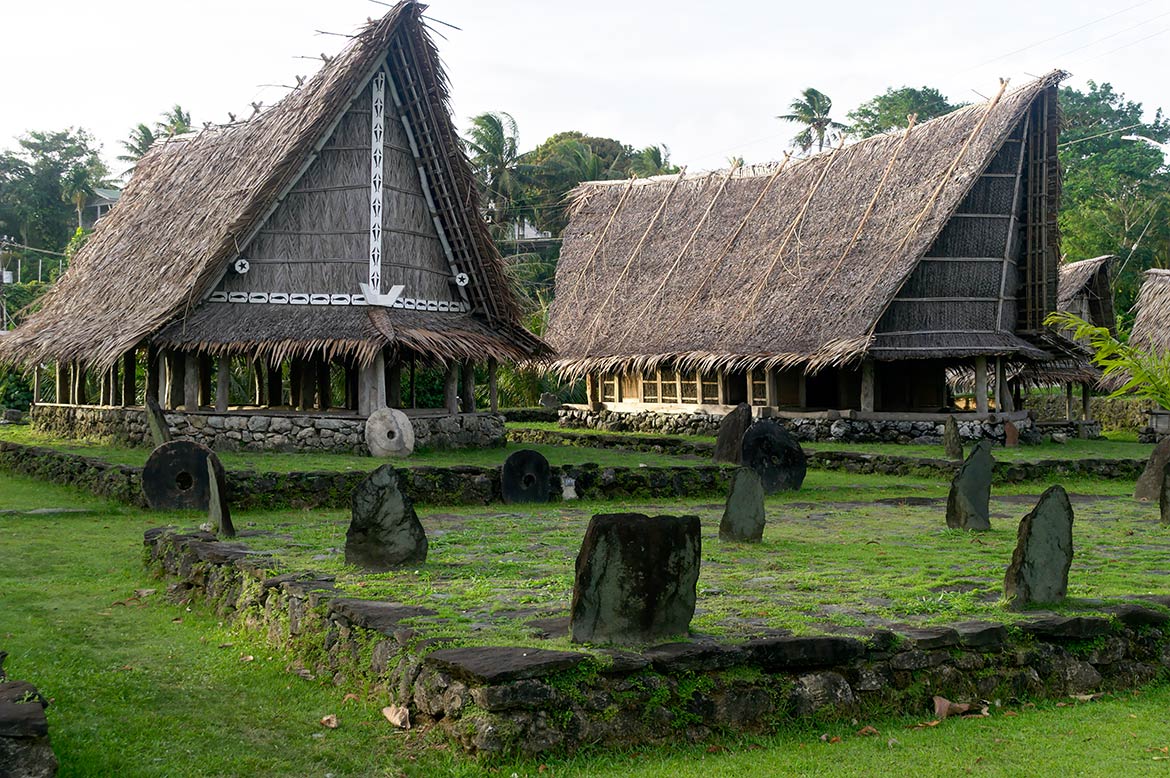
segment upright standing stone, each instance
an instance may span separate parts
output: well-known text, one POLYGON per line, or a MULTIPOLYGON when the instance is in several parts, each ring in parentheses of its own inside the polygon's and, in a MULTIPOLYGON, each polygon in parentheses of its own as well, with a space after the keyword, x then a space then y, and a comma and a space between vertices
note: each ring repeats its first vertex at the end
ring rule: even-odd
POLYGON ((716 443, 713 458, 716 463, 724 462, 734 464, 742 464, 742 444, 743 438, 752 421, 752 409, 747 403, 740 403, 721 420, 718 430, 716 443))
POLYGON ((543 392, 539 399, 539 404, 541 408, 548 410, 554 410, 559 409, 562 405, 559 397, 555 393, 543 392))
POLYGON ((1067 494, 1062 486, 1056 484, 1044 493, 1033 510, 1021 520, 1018 531, 1018 541, 1005 577, 1005 596, 1015 606, 1060 601, 1067 595, 1068 574, 1073 556, 1072 526, 1073 522, 1073 510, 1067 494))
POLYGON ((950 459, 959 460, 963 458, 963 446, 957 422, 953 416, 948 416, 944 426, 943 440, 945 456, 950 459))
POLYGON ((953 480, 948 497, 946 521, 948 527, 978 531, 990 530, 989 515, 989 505, 993 463, 988 440, 980 440, 966 460, 953 480))
POLYGON ((373 572, 384 572, 401 566, 422 563, 426 559, 428 544, 425 532, 415 513, 411 499, 399 490, 397 474, 391 465, 383 465, 376 470, 355 489, 352 499, 351 522, 346 534, 345 561, 373 572))
POLYGON ((1005 434, 1004 445, 1007 448, 1019 447, 1020 435, 1019 428, 1011 421, 1009 420, 1004 422, 1004 436, 1005 434))
POLYGON ((208 514, 208 521, 213 531, 218 535, 229 538, 235 537, 236 533, 231 517, 229 505, 226 496, 226 474, 221 462, 212 451, 207 458, 207 464, 209 483, 208 514))
POLYGON ((734 473, 724 513, 720 524, 719 533, 720 540, 742 542, 760 542, 765 524, 764 490, 759 477, 751 468, 739 468, 734 473))
POLYGON ((798 441, 781 425, 770 419, 763 419, 751 425, 743 437, 742 450, 742 464, 751 468, 759 475, 765 492, 769 494, 786 490, 799 491, 807 471, 807 458, 798 441))
POLYGON ((701 550, 700 522, 698 516, 668 516, 650 517, 639 514, 603 514, 592 517, 576 562, 570 624, 573 642, 645 643, 686 635, 695 609, 701 550))
POLYGON ((1166 466, 1170 461, 1170 437, 1166 437, 1155 446, 1145 467, 1136 484, 1134 498, 1143 501, 1151 501, 1159 499, 1162 485, 1162 475, 1166 466))
POLYGON ((145 407, 147 422, 155 448, 171 441, 169 426, 164 413, 157 400, 148 394, 145 400, 145 407))
POLYGON ((1160 519, 1162 524, 1170 527, 1170 461, 1163 467, 1163 475, 1159 501, 1160 507, 1160 519))

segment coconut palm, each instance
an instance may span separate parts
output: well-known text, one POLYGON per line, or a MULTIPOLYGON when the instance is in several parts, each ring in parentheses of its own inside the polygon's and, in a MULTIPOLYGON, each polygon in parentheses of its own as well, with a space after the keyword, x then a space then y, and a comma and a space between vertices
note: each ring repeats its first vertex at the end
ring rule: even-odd
POLYGON ((83 223, 83 211, 87 200, 93 193, 93 188, 101 183, 95 176, 93 170, 84 165, 77 164, 67 170, 61 181, 61 196, 64 201, 73 204, 76 210, 78 230, 82 229, 83 223))
POLYGON ((192 130, 191 113, 183 110, 179 104, 175 104, 171 109, 163 114, 160 121, 156 126, 158 134, 169 137, 186 133, 192 130))
POLYGON ((487 112, 472 118, 470 128, 464 142, 471 155, 471 162, 487 208, 487 216, 492 225, 493 231, 501 236, 514 219, 513 205, 521 190, 519 175, 518 129, 514 118, 506 112, 487 112))
POLYGON ((832 108, 832 99, 815 88, 810 87, 803 90, 800 98, 792 101, 789 106, 790 113, 777 116, 778 119, 804 125, 804 129, 793 138, 793 144, 803 152, 809 151, 815 142, 818 152, 823 150, 826 141, 832 142, 843 131, 848 130, 847 126, 831 119, 829 114, 832 108))
POLYGON ((629 169, 636 177, 642 178, 678 173, 680 168, 670 163, 670 151, 666 145, 652 145, 638 150, 631 159, 629 169))
POLYGON ((131 167, 145 154, 157 139, 155 132, 147 124, 139 123, 131 132, 127 140, 120 141, 122 146, 126 153, 117 157, 119 161, 130 163, 131 167))

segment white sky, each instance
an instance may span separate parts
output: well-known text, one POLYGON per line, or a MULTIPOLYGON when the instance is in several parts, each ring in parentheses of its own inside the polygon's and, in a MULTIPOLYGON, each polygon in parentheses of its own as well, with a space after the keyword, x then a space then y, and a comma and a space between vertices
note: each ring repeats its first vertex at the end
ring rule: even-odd
MULTIPOLYGON (((675 162, 694 170, 722 167, 733 154, 757 163, 779 157, 796 129, 774 119, 804 87, 813 86, 833 97, 835 119, 889 86, 934 86, 957 102, 995 93, 1000 75, 1017 83, 1059 67, 1072 72, 1071 85, 1107 81, 1152 112, 1168 100, 1165 75, 1170 69, 1170 0, 1035 0, 1025 4, 1017 0, 796 3, 749 0, 724 4, 691 0, 546 0, 433 0, 428 15, 460 26, 462 32, 433 24, 448 40, 437 39, 452 82, 456 123, 462 130, 469 116, 492 109, 510 112, 519 124, 522 148, 529 149, 554 132, 573 129, 639 146, 665 142, 675 162)), ((387 9, 371 1, 201 0, 189 4, 160 0, 4 0, 0 6, 0 147, 13 148, 16 136, 28 130, 83 126, 95 133, 116 172, 120 142, 137 122, 151 123, 176 101, 192 112, 196 123, 249 116, 251 101, 274 102, 288 90, 260 85, 294 83, 294 75, 314 73, 321 61, 294 57, 339 51, 345 38, 314 34, 314 30, 348 32, 387 9)))

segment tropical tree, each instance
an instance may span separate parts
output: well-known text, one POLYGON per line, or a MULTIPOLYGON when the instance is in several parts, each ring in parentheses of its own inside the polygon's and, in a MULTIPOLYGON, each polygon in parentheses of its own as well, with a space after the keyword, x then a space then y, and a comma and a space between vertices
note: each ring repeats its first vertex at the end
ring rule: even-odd
POLYGON ((1157 403, 1160 408, 1170 409, 1170 352, 1159 353, 1155 350, 1135 346, 1118 338, 1107 328, 1094 325, 1068 312, 1055 312, 1047 317, 1045 323, 1056 328, 1070 331, 1074 339, 1087 343, 1094 353, 1092 360, 1102 371, 1105 380, 1112 378, 1120 385, 1109 397, 1134 396, 1157 403))
POLYGON ((189 132, 192 128, 191 114, 183 109, 179 104, 175 104, 171 109, 163 113, 161 120, 156 126, 159 134, 168 137, 179 135, 189 132))
POLYGON ((671 164, 669 148, 664 144, 648 146, 636 151, 630 160, 629 169, 630 173, 639 178, 647 178, 652 176, 673 174, 679 172, 679 167, 671 164))
POLYGON ((123 176, 132 173, 135 165, 158 139, 184 134, 192 130, 191 113, 183 109, 180 104, 175 104, 172 108, 162 114, 159 121, 155 122, 153 128, 144 123, 137 124, 131 131, 127 139, 120 142, 125 152, 117 157, 118 161, 130 163, 123 176))
POLYGON ((792 143, 803 152, 808 152, 815 143, 818 152, 822 151, 826 141, 833 142, 842 131, 849 130, 847 126, 831 119, 832 100, 825 94, 814 88, 810 87, 803 90, 800 97, 792 101, 789 106, 790 113, 777 116, 781 120, 803 125, 803 129, 792 139, 792 143))
POLYGON ((519 176, 518 128, 514 118, 506 112, 487 112, 472 118, 470 128, 464 142, 470 153, 472 164, 486 208, 486 214, 497 239, 503 237, 510 225, 515 222, 514 202, 522 194, 522 183, 519 176))
POLYGON ((612 139, 589 137, 577 132, 555 134, 534 150, 523 156, 526 183, 523 202, 518 205, 538 228, 559 236, 567 222, 565 195, 580 183, 586 181, 624 178, 629 174, 632 149, 612 139))
POLYGON ((117 156, 118 161, 130 163, 132 170, 135 163, 144 156, 157 139, 155 132, 147 125, 140 122, 131 132, 128 139, 120 142, 126 154, 117 156))
POLYGON ((101 182, 93 179, 94 171, 79 163, 70 168, 65 174, 61 181, 61 196, 63 200, 72 204, 76 211, 78 231, 83 229, 83 213, 86 201, 93 193, 93 188, 101 182))
POLYGON ((852 133, 861 138, 906 128, 908 115, 915 114, 919 123, 948 113, 964 105, 950 103, 943 94, 936 89, 926 86, 915 88, 905 86, 897 89, 891 88, 863 103, 847 114, 852 133))

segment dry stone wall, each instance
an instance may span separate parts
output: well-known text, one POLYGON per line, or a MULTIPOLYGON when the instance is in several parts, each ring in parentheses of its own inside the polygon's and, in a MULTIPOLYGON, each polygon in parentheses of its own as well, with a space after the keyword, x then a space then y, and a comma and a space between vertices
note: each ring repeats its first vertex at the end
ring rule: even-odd
MULTIPOLYGON (((796 419, 774 418, 801 442, 823 442, 827 441, 903 443, 941 445, 945 421, 864 420, 841 418, 796 419)), ((564 408, 559 411, 558 425, 566 428, 593 429, 608 432, 635 432, 657 434, 716 435, 723 416, 702 413, 682 414, 652 412, 620 413, 606 410, 592 411, 575 408, 564 408)), ((966 440, 986 439, 1002 444, 1005 439, 1004 422, 965 421, 958 416, 959 435, 966 440)), ((1037 435, 1030 419, 1015 421, 1024 442, 1033 442, 1037 435)))
MULTIPOLYGON (((297 414, 191 413, 167 411, 165 415, 173 438, 193 440, 217 451, 305 451, 365 454, 364 419, 324 417, 297 414)), ((144 409, 132 408, 38 405, 31 409, 31 420, 34 428, 57 437, 83 439, 136 447, 153 445, 144 409)), ((506 435, 503 415, 488 413, 412 418, 416 448, 447 449, 497 447, 505 445, 506 435)))
MULTIPOLYGON (((1126 398, 1090 397, 1090 412, 1091 418, 1101 423, 1102 428, 1107 431, 1141 431, 1149 425, 1147 412, 1155 407, 1151 401, 1126 398)), ((1062 421, 1066 419, 1066 397, 1060 394, 1044 394, 1032 393, 1024 398, 1025 409, 1034 411, 1039 421, 1062 421)), ((1079 414, 1081 406, 1081 399, 1078 393, 1074 398, 1074 412, 1079 414)))
POLYGON ((618 650, 552 650, 531 645, 450 648, 449 629, 430 608, 395 603, 347 598, 328 577, 309 572, 272 573, 277 560, 251 554, 241 544, 218 542, 209 533, 182 533, 149 529, 144 538, 152 565, 173 580, 167 592, 177 601, 208 601, 224 616, 263 633, 298 656, 300 673, 356 688, 383 687, 394 704, 407 707, 412 723, 434 726, 471 753, 539 753, 590 744, 625 745, 682 738, 700 740, 716 733, 768 732, 801 720, 849 719, 865 711, 921 715, 929 711, 933 694, 977 705, 983 700, 1018 700, 1132 688, 1164 676, 1170 665, 1168 597, 1143 597, 1105 608, 1108 617, 1037 615, 1016 624, 966 622, 943 626, 856 630, 851 634, 807 636, 773 633, 736 641, 703 639, 618 650))

